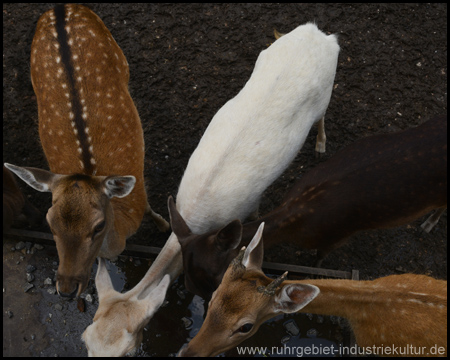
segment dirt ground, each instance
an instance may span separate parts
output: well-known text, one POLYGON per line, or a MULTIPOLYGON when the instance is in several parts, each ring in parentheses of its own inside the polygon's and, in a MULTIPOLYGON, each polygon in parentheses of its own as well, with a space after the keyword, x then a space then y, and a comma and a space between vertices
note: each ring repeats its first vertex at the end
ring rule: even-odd
MULTIPOLYGON (((347 145, 358 139, 380 133, 394 132, 419 125, 433 116, 447 112, 447 6, 443 4, 362 4, 356 5, 326 4, 89 4, 106 25, 123 51, 130 65, 130 91, 142 120, 146 146, 145 175, 147 179, 149 201, 155 211, 168 218, 166 206, 168 195, 175 195, 188 160, 213 116, 224 103, 236 95, 249 78, 258 54, 274 41, 273 28, 285 33, 308 21, 314 21, 323 32, 337 34, 341 49, 332 97, 326 116, 327 154, 317 159, 314 154, 316 128, 312 129, 303 148, 289 168, 264 194, 261 203, 260 214, 265 214, 278 205, 281 199, 297 178, 347 145)), ((3 9, 3 161, 19 165, 48 168, 38 137, 36 100, 30 80, 30 48, 38 17, 55 4, 4 4, 3 9)), ((361 279, 372 279, 387 275, 408 272, 425 274, 447 280, 447 212, 428 235, 421 230, 420 225, 426 217, 400 228, 364 232, 353 236, 348 244, 330 254, 321 267, 348 271, 358 268, 361 279)), ((292 245, 280 245, 266 252, 266 260, 310 266, 314 263, 314 251, 304 251, 292 245)), ((169 234, 160 234, 152 222, 144 221, 137 233, 129 239, 130 243, 162 247, 169 234)), ((34 205, 45 213, 51 202, 50 194, 37 192, 21 183, 21 187, 34 205)), ((48 231, 44 227, 36 230, 48 231)))

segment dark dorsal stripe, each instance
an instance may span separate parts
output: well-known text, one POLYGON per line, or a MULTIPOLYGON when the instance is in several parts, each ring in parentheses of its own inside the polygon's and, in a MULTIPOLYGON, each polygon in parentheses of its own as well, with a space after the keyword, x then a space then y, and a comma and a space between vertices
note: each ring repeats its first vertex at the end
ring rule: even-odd
POLYGON ((61 57, 61 62, 67 74, 69 91, 71 95, 72 109, 74 116, 75 127, 78 133, 78 138, 82 152, 82 161, 84 165, 84 170, 86 174, 92 175, 94 170, 90 160, 91 160, 91 155, 89 151, 89 143, 87 135, 85 131, 86 125, 82 117, 82 108, 77 90, 75 86, 75 75, 72 60, 71 48, 68 43, 68 37, 65 28, 66 23, 65 18, 65 9, 64 5, 59 5, 55 7, 54 11, 56 19, 56 28, 58 41, 60 46, 59 49, 61 57))

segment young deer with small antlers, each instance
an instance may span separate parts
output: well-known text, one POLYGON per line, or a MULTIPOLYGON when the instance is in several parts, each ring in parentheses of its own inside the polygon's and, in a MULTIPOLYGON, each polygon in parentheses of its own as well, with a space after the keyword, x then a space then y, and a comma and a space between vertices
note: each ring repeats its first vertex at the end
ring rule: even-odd
POLYGON ((447 116, 438 116, 417 127, 395 133, 375 135, 355 142, 303 175, 286 195, 278 208, 258 220, 242 225, 237 219, 220 229, 199 235, 189 229, 174 207, 171 207, 172 229, 181 243, 186 289, 208 300, 219 284, 230 262, 238 253, 241 246, 249 243, 261 222, 266 222, 265 243, 266 248, 286 241, 307 249, 318 249, 317 267, 329 252, 343 244, 352 235, 358 231, 399 226, 407 223, 436 209, 422 226, 426 231, 430 231, 447 207, 447 116))
POLYGON ((406 356, 447 356, 447 282, 422 275, 405 274, 388 276, 371 281, 333 280, 311 280, 291 281, 285 280, 287 273, 275 280, 266 277, 261 270, 263 258, 263 245, 261 239, 264 223, 260 227, 247 249, 243 249, 235 260, 230 264, 220 285, 214 293, 209 305, 207 316, 199 332, 180 353, 181 356, 215 356, 237 345, 254 334, 263 322, 281 313, 293 313, 297 312, 339 316, 348 319, 356 338, 358 346, 372 352, 374 348, 379 355, 397 355, 391 352, 396 347, 399 356, 412 348, 419 353, 410 353, 406 356))
POLYGON ((60 262, 57 275, 57 290, 60 295, 72 297, 81 293, 87 287, 92 265, 96 256, 114 258, 124 250, 126 239, 137 230, 145 213, 149 213, 161 230, 168 230, 169 225, 162 217, 152 211, 147 201, 143 178, 144 160, 144 142, 142 128, 138 113, 128 91, 129 69, 125 56, 100 18, 88 8, 80 5, 60 5, 40 16, 31 49, 31 77, 38 104, 40 139, 51 171, 4 164, 12 171, 34 189, 43 192, 52 192, 52 207, 48 210, 47 219, 55 239, 60 262))

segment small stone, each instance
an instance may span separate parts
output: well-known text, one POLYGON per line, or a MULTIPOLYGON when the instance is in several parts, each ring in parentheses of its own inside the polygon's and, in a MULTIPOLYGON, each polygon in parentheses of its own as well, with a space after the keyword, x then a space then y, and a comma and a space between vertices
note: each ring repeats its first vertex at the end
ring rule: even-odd
POLYGON ((34 287, 34 285, 27 282, 23 287, 25 293, 26 292, 30 290, 30 289, 34 287))
POLYGON ((13 316, 13 312, 11 311, 7 311, 7 314, 9 318, 12 318, 13 316))
POLYGON ((34 281, 35 278, 33 274, 28 273, 26 274, 27 280, 27 282, 31 282, 34 281))
POLYGON ((32 265, 27 265, 26 270, 27 273, 31 273, 35 271, 36 269, 36 267, 32 265))
POLYGON ((63 310, 63 306, 60 304, 56 304, 55 307, 56 310, 61 311, 63 310))
POLYGON ((25 246, 25 242, 22 241, 20 242, 15 245, 15 249, 17 250, 21 250, 25 248, 26 244, 25 246))
POLYGON ((285 344, 288 343, 291 338, 292 337, 288 335, 284 335, 286 336, 283 336, 281 340, 281 344, 285 344))
POLYGON ((186 317, 182 317, 184 318, 181 318, 182 323, 183 322, 185 329, 189 330, 191 327, 193 323, 194 322, 190 319, 186 317))
POLYGON ((44 281, 44 285, 52 285, 53 283, 51 278, 46 278, 44 281))
POLYGON ((287 333, 292 336, 297 336, 300 332, 298 327, 295 321, 293 319, 284 323, 283 325, 286 330, 287 333))
POLYGON ((56 293, 56 287, 53 287, 53 286, 49 288, 48 287, 47 292, 51 295, 57 294, 56 293))

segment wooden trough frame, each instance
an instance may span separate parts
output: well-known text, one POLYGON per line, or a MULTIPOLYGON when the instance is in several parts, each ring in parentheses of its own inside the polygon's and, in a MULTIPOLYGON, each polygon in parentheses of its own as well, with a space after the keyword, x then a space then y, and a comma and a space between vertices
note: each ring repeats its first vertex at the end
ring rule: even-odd
MULTIPOLYGON (((351 272, 318 268, 286 264, 267 262, 263 262, 263 268, 273 273, 281 273, 287 271, 291 274, 300 275, 311 275, 345 279, 359 280, 359 270, 352 270, 351 272)), ((18 229, 10 229, 3 234, 6 235, 24 238, 29 238, 30 240, 43 245, 56 246, 51 233, 47 233, 18 229)), ((129 244, 127 244, 123 254, 146 258, 150 258, 158 255, 162 248, 155 247, 129 244)))

